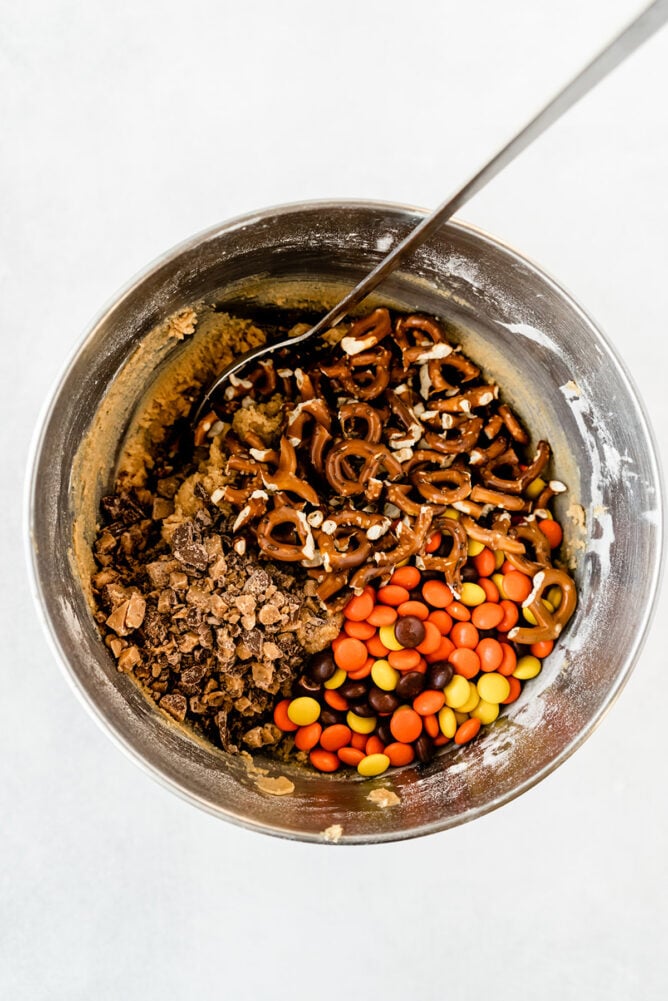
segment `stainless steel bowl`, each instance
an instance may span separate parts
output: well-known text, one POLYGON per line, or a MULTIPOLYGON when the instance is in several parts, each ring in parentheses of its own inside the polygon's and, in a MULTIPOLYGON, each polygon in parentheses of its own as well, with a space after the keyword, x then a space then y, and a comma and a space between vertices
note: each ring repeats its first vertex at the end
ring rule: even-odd
MULTIPOLYGON (((271 776, 286 775, 294 784, 294 793, 280 797, 266 793, 246 761, 198 742, 164 718, 116 668, 95 627, 72 555, 73 521, 79 516, 94 522, 97 503, 132 411, 126 406, 107 419, 107 464, 100 481, 84 495, 72 478, 77 452, 110 398, 109 388, 153 327, 170 313, 199 299, 265 301, 282 292, 288 301, 297 284, 326 300, 360 278, 422 216, 419 211, 394 205, 328 202, 279 207, 236 219, 187 241, 158 261, 126 288, 92 326, 56 388, 36 445, 30 499, 30 550, 37 599, 56 653, 78 694, 110 736, 146 770, 192 802, 227 820, 267 833, 311 841, 380 842, 444 830, 484 814, 529 789, 565 760, 592 732, 623 687, 641 648, 657 592, 661 549, 660 479, 652 436, 640 401, 616 354, 589 318, 555 282, 510 248, 467 225, 451 223, 382 289, 383 299, 394 306, 448 317, 461 327, 464 347, 498 382, 528 424, 554 445, 556 474, 570 485, 560 510, 579 588, 578 613, 539 677, 526 686, 520 699, 470 747, 448 750, 425 768, 408 767, 371 781, 319 775, 267 761, 255 762, 271 776), (370 793, 379 788, 395 792, 399 802, 383 807, 370 793)), ((148 359, 136 400, 163 358, 148 359)))

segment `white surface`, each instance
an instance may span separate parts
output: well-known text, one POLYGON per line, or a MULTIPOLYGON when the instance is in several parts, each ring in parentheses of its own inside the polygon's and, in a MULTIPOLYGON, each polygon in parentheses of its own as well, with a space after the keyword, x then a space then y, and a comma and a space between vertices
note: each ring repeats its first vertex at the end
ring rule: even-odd
MULTIPOLYGON (((327 196, 371 197, 433 206, 639 8, 629 0, 525 0, 452 2, 270 3, 27 0, 2 6, 0 108, 5 155, 0 166, 3 384, 2 389, 2 696, 0 708, 0 996, 11 1001, 204 998, 436 998, 653 999, 667 996, 665 648, 666 594, 640 663, 620 700, 593 738, 555 774, 521 799, 472 825, 430 839, 370 849, 330 850, 253 836, 201 814, 149 780, 114 747, 82 710, 61 677, 39 629, 26 585, 21 544, 21 489, 27 445, 43 397, 89 319, 127 277, 176 241, 216 221, 272 203, 327 196)), ((666 340, 668 31, 663 31, 470 205, 462 216, 512 243, 553 273, 600 322, 624 358, 647 403, 665 459, 667 448, 666 340)))

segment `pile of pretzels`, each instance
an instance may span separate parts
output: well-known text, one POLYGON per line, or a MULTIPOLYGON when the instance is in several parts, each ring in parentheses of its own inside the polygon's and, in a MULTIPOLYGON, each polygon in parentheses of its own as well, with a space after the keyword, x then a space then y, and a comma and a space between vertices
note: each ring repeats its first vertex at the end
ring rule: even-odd
POLYGON ((280 394, 282 409, 280 436, 271 448, 257 433, 225 434, 220 445, 228 457, 225 471, 230 479, 221 498, 234 509, 233 532, 251 542, 269 560, 301 565, 316 580, 318 596, 333 608, 371 582, 383 583, 397 566, 410 559, 421 569, 441 572, 455 595, 459 593, 469 538, 504 553, 511 564, 534 577, 549 570, 549 581, 558 573, 560 587, 573 585, 569 576, 552 568, 549 544, 537 525, 553 495, 566 488, 556 480, 549 482, 535 499, 527 499, 526 488, 544 472, 551 456, 548 442, 539 440, 532 458, 524 455, 530 438, 509 406, 499 400, 499 387, 484 380, 480 369, 448 340, 440 324, 423 314, 393 316, 381 307, 352 325, 326 362, 292 370, 265 360, 244 380, 236 380, 211 418, 228 421, 238 407, 262 404, 280 394))

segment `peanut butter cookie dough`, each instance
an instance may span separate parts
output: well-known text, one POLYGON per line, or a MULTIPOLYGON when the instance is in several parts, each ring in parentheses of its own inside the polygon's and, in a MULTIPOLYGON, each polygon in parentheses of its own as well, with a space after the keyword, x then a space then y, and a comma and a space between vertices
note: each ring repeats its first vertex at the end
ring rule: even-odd
MULTIPOLYGON (((131 675, 166 714, 181 723, 187 723, 229 752, 273 745, 283 736, 270 718, 275 699, 292 691, 308 654, 325 648, 339 631, 341 616, 326 614, 315 594, 315 582, 266 561, 258 564, 232 536, 233 509, 219 499, 228 481, 219 443, 224 426, 211 425, 193 449, 192 432, 184 419, 205 383, 234 356, 264 342, 264 332, 250 322, 207 310, 187 310, 170 319, 164 329, 169 336, 188 337, 197 329, 198 341, 158 377, 131 426, 118 461, 113 491, 101 500, 101 524, 92 547, 96 567, 91 579, 94 616, 119 669, 131 675)), ((275 442, 280 424, 280 401, 271 401, 240 415, 236 422, 252 429, 269 448, 275 442)))

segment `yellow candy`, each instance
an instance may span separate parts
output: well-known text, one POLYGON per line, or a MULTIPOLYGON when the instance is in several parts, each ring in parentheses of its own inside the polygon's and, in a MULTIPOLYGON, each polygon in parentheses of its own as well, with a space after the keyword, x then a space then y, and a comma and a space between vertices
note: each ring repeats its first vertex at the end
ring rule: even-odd
POLYGON ((306 696, 293 699, 288 707, 287 712, 288 717, 293 724, 300 726, 307 726, 313 723, 319 718, 321 709, 320 704, 313 698, 306 696))
POLYGON ((324 687, 331 690, 339 687, 347 680, 347 673, 338 667, 331 678, 324 682, 324 687))
MULTIPOLYGON (((356 715, 353 711, 348 711, 346 719, 348 727, 356 733, 365 734, 370 734, 376 727, 376 717, 363 717, 356 715)), ((288 713, 289 716, 289 708, 288 713)))
POLYGON ((457 727, 457 721, 453 709, 445 705, 438 713, 438 720, 441 733, 446 737, 450 739, 454 737, 457 727))
POLYGON ((476 686, 469 680, 469 697, 465 703, 458 708, 461 713, 470 713, 478 705, 480 698, 476 686))
POLYGON ((393 691, 397 686, 401 674, 391 666, 387 660, 380 659, 375 662, 371 669, 371 677, 375 685, 384 691, 393 691))
POLYGON ((504 701, 510 693, 510 685, 506 677, 495 672, 484 674, 477 682, 477 688, 480 698, 486 702, 498 704, 504 701))
POLYGON ((390 760, 388 756, 382 753, 374 753, 363 758, 358 764, 357 769, 360 775, 367 777, 373 777, 381 774, 386 771, 390 764, 390 760))
POLYGON ((505 560, 505 553, 500 550, 498 551, 494 551, 495 563, 495 569, 499 571, 505 560))
POLYGON ((518 661, 517 666, 512 676, 520 680, 528 680, 535 677, 540 673, 542 666, 541 661, 536 657, 532 655, 528 655, 521 657, 518 661))
POLYGON ((459 726, 469 718, 468 714, 461 711, 456 710, 454 713, 457 724, 459 726))
POLYGON ((538 477, 530 483, 525 492, 525 495, 530 499, 536 499, 542 492, 547 485, 547 483, 540 477, 538 477))
POLYGON ((476 706, 471 712, 471 716, 480 719, 481 723, 486 725, 492 723, 499 715, 500 709, 498 704, 487 702, 481 699, 476 706))
POLYGON ((458 709, 466 703, 470 696, 468 681, 460 675, 455 675, 444 690, 446 705, 453 709, 458 709))
POLYGON ((455 509, 451 507, 447 507, 444 513, 444 516, 452 520, 458 521, 460 517, 460 513, 455 509))
POLYGON ((473 539, 469 539, 467 546, 467 555, 470 557, 474 557, 480 554, 483 550, 485 548, 484 544, 480 542, 473 539))
MULTIPOLYGON (((537 625, 536 619, 532 611, 528 608, 523 608, 523 616, 528 623, 533 626, 537 625)), ((542 599, 542 602, 546 609, 551 612, 554 612, 555 609, 551 602, 546 599, 542 599)))
POLYGON ((547 590, 546 599, 551 603, 555 610, 559 608, 562 600, 562 591, 560 587, 555 585, 547 590))
POLYGON ((397 651, 404 649, 404 647, 400 644, 396 638, 393 625, 379 627, 379 638, 381 642, 388 650, 397 651))
POLYGON ((500 595, 503 600, 507 598, 503 585, 504 575, 500 573, 493 573, 491 579, 496 585, 500 595))
POLYGON ((473 607, 482 604, 487 600, 486 593, 480 585, 470 582, 464 582, 461 587, 460 601, 466 606, 473 607))

